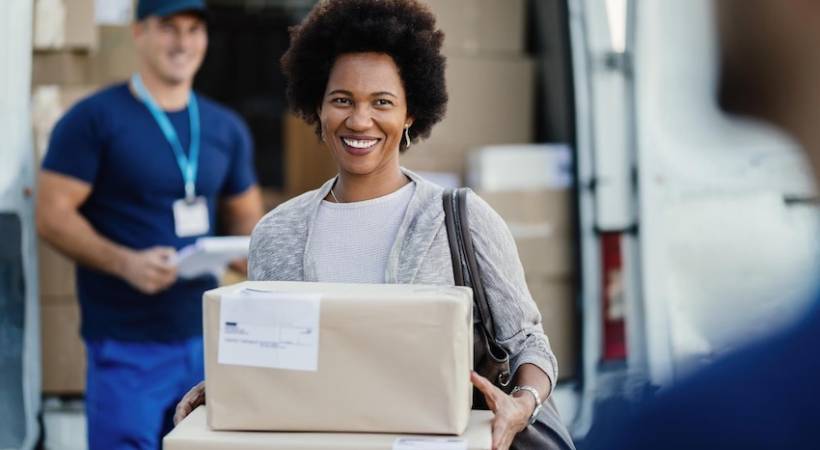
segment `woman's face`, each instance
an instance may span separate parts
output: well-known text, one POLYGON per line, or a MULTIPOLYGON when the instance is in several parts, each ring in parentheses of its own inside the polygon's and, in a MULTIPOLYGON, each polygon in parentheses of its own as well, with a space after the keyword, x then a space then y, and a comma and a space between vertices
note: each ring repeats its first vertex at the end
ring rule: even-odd
POLYGON ((405 126, 413 122, 407 115, 407 106, 404 88, 397 65, 389 55, 381 53, 354 53, 339 55, 331 70, 322 104, 319 111, 323 139, 339 165, 340 172, 352 175, 367 175, 398 168, 399 148, 405 126))

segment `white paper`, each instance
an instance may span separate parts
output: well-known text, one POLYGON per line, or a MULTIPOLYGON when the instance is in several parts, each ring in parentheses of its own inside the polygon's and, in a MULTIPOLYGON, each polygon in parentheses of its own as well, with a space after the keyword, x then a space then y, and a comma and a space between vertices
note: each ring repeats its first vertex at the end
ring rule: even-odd
POLYGON ((220 276, 228 264, 235 260, 247 257, 249 250, 250 237, 246 236, 227 236, 223 237, 206 237, 197 239, 195 243, 180 250, 177 254, 176 260, 178 276, 182 278, 191 278, 208 274, 220 276))
POLYGON ((220 306, 220 323, 218 357, 218 363, 224 364, 306 371, 318 371, 320 294, 306 293, 283 293, 243 289, 235 293, 224 296, 220 306))
POLYGON ((457 438, 443 437, 439 438, 425 437, 402 437, 395 440, 393 444, 393 450, 468 450, 468 445, 467 440, 462 438, 457 438))
POLYGON ((97 0, 95 3, 95 17, 97 25, 128 25, 132 22, 134 15, 132 8, 132 0, 97 0))

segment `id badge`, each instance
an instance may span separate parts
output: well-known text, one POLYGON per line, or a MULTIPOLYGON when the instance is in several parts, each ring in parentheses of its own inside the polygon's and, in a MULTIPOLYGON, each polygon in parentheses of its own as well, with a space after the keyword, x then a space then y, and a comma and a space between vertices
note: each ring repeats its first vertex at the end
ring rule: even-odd
POLYGON ((209 216, 207 203, 205 197, 196 197, 191 203, 183 199, 175 201, 173 205, 174 220, 176 233, 177 237, 186 237, 204 235, 208 233, 209 229, 209 216))

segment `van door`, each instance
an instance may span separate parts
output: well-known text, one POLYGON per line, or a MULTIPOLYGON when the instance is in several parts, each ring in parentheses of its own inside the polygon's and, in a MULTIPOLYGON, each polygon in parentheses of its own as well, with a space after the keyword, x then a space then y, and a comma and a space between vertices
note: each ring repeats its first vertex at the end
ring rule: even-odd
POLYGON ((817 276, 818 212, 811 200, 816 196, 808 165, 794 143, 777 130, 760 123, 725 116, 717 107, 718 59, 711 0, 636 2, 634 53, 635 138, 637 153, 641 273, 648 368, 652 383, 666 385, 747 340, 766 335, 798 314, 817 276))
POLYGON ((642 384, 646 366, 642 299, 640 291, 641 268, 639 246, 640 234, 636 179, 637 166, 635 140, 634 73, 632 67, 632 13, 635 2, 628 0, 568 0, 573 64, 577 134, 577 167, 581 272, 581 302, 583 330, 583 374, 580 410, 573 422, 573 433, 582 438, 590 429, 596 404, 602 398, 624 396, 624 391, 642 384))
POLYGON ((32 2, 28 0, 3 0, 3 12, 0 16, 0 65, 6 69, 0 71, 0 135, 3 143, 0 147, 0 246, 0 406, 0 449, 33 449, 40 434, 36 419, 40 409, 40 366, 39 315, 36 270, 37 264, 33 217, 33 157, 29 102, 31 75, 32 2))

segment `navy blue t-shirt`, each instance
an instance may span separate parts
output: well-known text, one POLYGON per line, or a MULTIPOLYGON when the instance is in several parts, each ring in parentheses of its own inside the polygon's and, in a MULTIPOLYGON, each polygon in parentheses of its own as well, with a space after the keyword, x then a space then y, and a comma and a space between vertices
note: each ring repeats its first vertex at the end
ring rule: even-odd
MULTIPOLYGON (((132 94, 127 84, 123 83, 102 90, 83 100, 70 109, 55 126, 42 168, 82 180, 92 186, 90 195, 79 211, 100 234, 121 245, 138 250, 156 246, 170 246, 179 249, 194 242, 196 237, 180 238, 175 234, 172 203, 184 197, 183 177, 171 147, 145 105, 132 94)), ((77 267, 77 287, 82 313, 81 334, 87 339, 111 338, 122 340, 171 341, 202 335, 202 292, 217 286, 217 281, 211 276, 178 281, 168 289, 155 295, 143 295, 123 279, 86 267, 77 267)), ((196 195, 206 197, 210 216, 210 234, 214 233, 218 198, 242 193, 256 182, 252 162, 252 142, 247 128, 238 116, 212 101, 197 95, 201 119, 201 147, 196 185, 196 195)), ((190 141, 190 123, 187 109, 167 113, 187 154, 190 141)))

